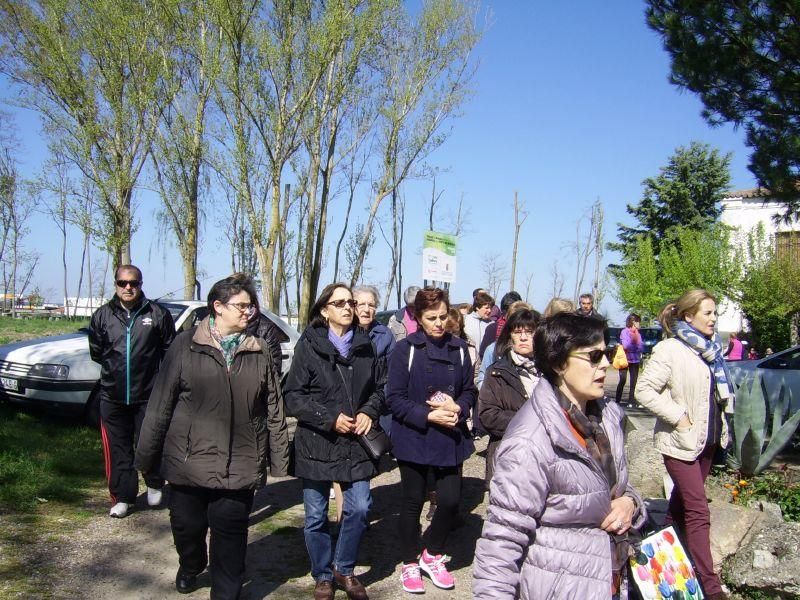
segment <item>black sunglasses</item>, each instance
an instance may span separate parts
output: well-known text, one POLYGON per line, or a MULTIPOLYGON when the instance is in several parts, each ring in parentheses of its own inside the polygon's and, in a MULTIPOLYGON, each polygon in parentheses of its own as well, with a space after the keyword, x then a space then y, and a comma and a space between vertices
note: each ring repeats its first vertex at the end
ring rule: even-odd
POLYGON ((574 356, 582 359, 587 360, 594 366, 599 365, 605 355, 605 351, 600 349, 595 349, 588 351, 580 351, 572 352, 569 356, 574 356))
POLYGON ((328 305, 332 305, 338 309, 341 309, 345 307, 345 304, 351 308, 355 308, 356 302, 352 299, 338 299, 340 300, 332 301, 327 303, 328 305))
POLYGON ((123 280, 119 279, 114 283, 121 288, 125 288, 129 286, 134 289, 140 288, 142 281, 138 280, 123 280))

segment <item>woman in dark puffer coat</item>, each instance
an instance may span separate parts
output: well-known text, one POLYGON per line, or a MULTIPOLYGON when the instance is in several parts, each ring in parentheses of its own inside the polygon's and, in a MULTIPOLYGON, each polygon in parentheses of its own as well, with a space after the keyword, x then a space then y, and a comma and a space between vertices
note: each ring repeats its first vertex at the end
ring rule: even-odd
POLYGON ((492 364, 479 394, 478 403, 478 411, 481 423, 490 436, 486 458, 485 482, 488 487, 492 474, 492 463, 495 452, 511 420, 519 409, 530 397, 541 376, 534 367, 533 352, 533 336, 538 320, 535 313, 529 308, 521 307, 509 313, 506 323, 497 342, 496 351, 499 359, 492 364))
POLYGON ((295 436, 295 475, 303 480, 305 519, 304 533, 315 584, 314 600, 333 599, 336 587, 344 589, 350 598, 367 599, 366 590, 354 574, 360 541, 367 524, 367 516, 371 505, 370 480, 377 472, 377 466, 358 441, 357 436, 367 433, 378 418, 383 401, 383 381, 377 381, 378 364, 374 345, 366 333, 354 326, 354 302, 350 289, 344 284, 331 284, 325 288, 311 310, 311 323, 298 342, 284 388, 287 412, 299 420, 295 436), (344 509, 337 542, 334 550, 328 527, 329 492, 332 482, 340 482, 344 497, 344 509))
POLYGON ((211 597, 217 600, 238 599, 244 576, 249 516, 256 488, 266 481, 266 456, 270 458, 272 476, 285 476, 288 464, 288 434, 272 356, 264 341, 244 332, 254 309, 255 288, 248 278, 233 276, 213 284, 208 296, 209 316, 194 328, 179 335, 169 348, 154 384, 136 449, 136 467, 145 473, 157 468, 170 484, 170 522, 180 565, 176 578, 177 591, 187 594, 196 588, 196 576, 210 564, 206 536, 211 529, 210 550, 211 597))

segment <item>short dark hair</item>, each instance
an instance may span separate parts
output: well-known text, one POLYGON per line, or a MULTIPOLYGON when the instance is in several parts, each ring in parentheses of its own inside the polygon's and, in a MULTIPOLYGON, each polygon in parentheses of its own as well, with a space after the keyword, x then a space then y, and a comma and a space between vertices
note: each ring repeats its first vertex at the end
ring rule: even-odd
POLYGON ((506 314, 513 303, 522 300, 521 296, 518 292, 514 291, 509 291, 502 297, 500 305, 501 313, 506 314))
POLYGON ((584 293, 579 296, 579 300, 584 298, 589 299, 593 304, 594 302, 594 298, 592 294, 590 293, 584 293))
POLYGON ((514 311, 508 318, 497 340, 495 351, 495 356, 499 357, 506 356, 512 348, 510 336, 513 331, 519 328, 528 329, 535 332, 538 326, 540 319, 536 312, 530 309, 525 308, 514 311))
POLYGON ((485 292, 479 292, 475 295, 472 308, 475 310, 483 306, 489 305, 492 306, 494 305, 494 300, 491 295, 485 292))
POLYGON ((473 299, 474 299, 476 295, 480 292, 484 291, 484 288, 475 288, 472 293, 472 295, 473 299))
POLYGON ((443 289, 436 287, 426 287, 417 292, 414 302, 414 309, 415 317, 418 321, 422 312, 430 309, 436 306, 442 302, 444 302, 448 311, 450 307, 448 293, 443 289))
POLYGON ((604 337, 605 322, 601 319, 590 316, 583 316, 572 313, 558 313, 541 321, 534 334, 534 356, 537 367, 548 382, 555 386, 559 377, 556 371, 565 365, 571 353, 576 349, 595 345, 603 341, 604 337))
POLYGON ((257 294, 253 280, 239 272, 214 283, 209 292, 207 298, 207 306, 210 314, 214 316, 214 302, 218 301, 224 304, 233 296, 238 294, 243 291, 247 292, 250 297, 251 304, 258 305, 257 294))
POLYGON ((138 267, 132 264, 124 264, 120 265, 115 269, 114 276, 115 282, 119 277, 119 272, 123 270, 134 271, 137 273, 138 280, 142 281, 143 277, 142 272, 138 267))
POLYGON ((630 327, 632 326, 634 322, 640 322, 641 320, 641 316, 635 313, 632 313, 627 316, 625 325, 626 327, 630 327))
POLYGON ((346 283, 338 282, 325 286, 310 311, 309 317, 310 325, 316 327, 323 326, 327 326, 326 319, 322 316, 321 312, 327 305, 336 289, 343 288, 352 293, 351 289, 346 283))

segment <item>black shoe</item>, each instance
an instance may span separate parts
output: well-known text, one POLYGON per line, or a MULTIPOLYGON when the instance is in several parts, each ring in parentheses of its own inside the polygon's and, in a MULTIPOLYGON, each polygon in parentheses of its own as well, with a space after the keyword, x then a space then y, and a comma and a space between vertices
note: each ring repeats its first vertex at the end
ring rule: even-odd
POLYGON ((179 593, 186 594, 193 592, 197 587, 196 583, 197 577, 193 575, 192 576, 184 574, 179 570, 176 576, 175 585, 176 589, 179 593))

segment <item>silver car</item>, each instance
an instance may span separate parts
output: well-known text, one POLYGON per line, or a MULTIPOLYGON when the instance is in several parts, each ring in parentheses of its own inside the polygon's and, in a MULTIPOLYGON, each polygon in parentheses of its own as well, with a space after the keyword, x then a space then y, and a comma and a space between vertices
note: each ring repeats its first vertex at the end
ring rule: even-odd
MULTIPOLYGON (((82 413, 90 423, 96 423, 99 415, 99 389, 100 365, 91 360, 88 341, 88 329, 82 329, 75 333, 46 337, 0 346, 0 396, 10 401, 38 406, 47 406, 82 413)), ((178 332, 188 330, 208 314, 206 302, 190 300, 157 302, 171 313, 178 332)), ((281 341, 283 374, 288 371, 299 335, 296 330, 275 314, 265 309, 260 311, 276 324, 283 335, 281 341)))
POLYGON ((757 360, 731 361, 727 363, 734 383, 739 385, 746 379, 758 374, 762 382, 762 386, 766 393, 769 406, 773 408, 779 405, 781 389, 784 387, 791 392, 791 405, 790 410, 794 412, 800 408, 800 346, 796 346, 757 360))

